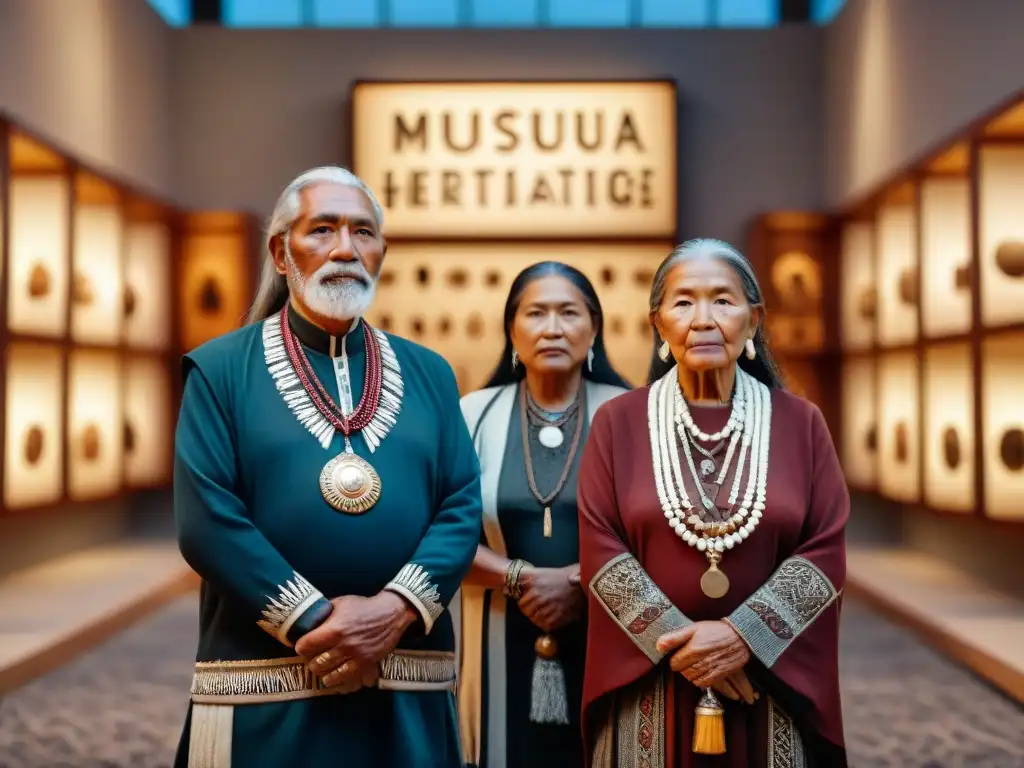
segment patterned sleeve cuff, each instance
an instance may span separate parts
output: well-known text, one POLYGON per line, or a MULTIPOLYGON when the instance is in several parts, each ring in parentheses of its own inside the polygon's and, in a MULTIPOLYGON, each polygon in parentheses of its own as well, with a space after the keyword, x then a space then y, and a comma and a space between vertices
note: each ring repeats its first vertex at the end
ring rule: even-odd
POLYGON ((688 626, 692 622, 671 603, 631 554, 626 553, 618 556, 604 565, 590 582, 589 588, 610 617, 655 665, 667 655, 656 648, 657 640, 666 633, 688 626))
POLYGON ((434 622, 441 614, 443 610, 438 589, 430 580, 430 575, 422 566, 410 563, 404 566, 393 580, 387 584, 384 588, 404 597, 412 603, 422 617, 425 633, 429 634, 434 622))
POLYGON ((268 596, 268 601, 262 613, 264 618, 258 621, 259 626, 289 648, 295 644, 289 639, 289 632, 302 615, 319 601, 324 599, 323 594, 297 573, 293 573, 293 578, 278 586, 279 594, 275 597, 268 596))
POLYGON ((815 566, 804 557, 792 557, 783 562, 771 578, 726 618, 748 645, 752 653, 769 669, 795 639, 837 598, 838 594, 830 580, 815 566))

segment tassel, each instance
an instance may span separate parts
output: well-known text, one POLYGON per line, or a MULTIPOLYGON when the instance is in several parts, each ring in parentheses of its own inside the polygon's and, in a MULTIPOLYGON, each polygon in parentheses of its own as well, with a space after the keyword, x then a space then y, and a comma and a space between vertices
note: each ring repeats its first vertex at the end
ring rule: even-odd
POLYGON ((710 689, 706 689, 695 710, 695 721, 693 739, 693 752, 700 754, 717 755, 726 753, 724 718, 724 711, 721 705, 710 689))
POLYGON ((567 695, 564 671, 557 657, 558 645, 552 636, 545 634, 539 637, 535 644, 536 656, 533 669, 531 692, 531 704, 530 721, 539 724, 569 724, 567 695))

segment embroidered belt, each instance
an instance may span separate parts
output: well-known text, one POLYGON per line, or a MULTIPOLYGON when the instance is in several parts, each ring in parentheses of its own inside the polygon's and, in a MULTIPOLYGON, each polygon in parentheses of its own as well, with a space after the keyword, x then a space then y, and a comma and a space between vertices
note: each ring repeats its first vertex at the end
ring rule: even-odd
MULTIPOLYGON (((219 704, 242 705, 289 701, 340 693, 338 686, 326 687, 319 677, 308 671, 305 657, 295 657, 261 660, 196 662, 191 691, 191 700, 197 704, 219 704)), ((379 663, 380 677, 376 687, 383 690, 406 691, 452 690, 456 681, 456 667, 455 654, 451 652, 396 650, 379 663)))

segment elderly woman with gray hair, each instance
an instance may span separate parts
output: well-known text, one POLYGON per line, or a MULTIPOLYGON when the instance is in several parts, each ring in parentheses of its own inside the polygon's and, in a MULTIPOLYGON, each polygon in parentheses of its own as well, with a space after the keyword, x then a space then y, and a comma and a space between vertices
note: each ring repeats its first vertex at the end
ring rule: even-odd
POLYGON ((695 240, 676 248, 657 270, 651 292, 650 321, 658 333, 649 386, 618 397, 597 410, 581 462, 578 491, 581 575, 590 603, 582 718, 589 767, 767 768, 846 765, 838 680, 839 605, 845 577, 845 532, 850 502, 834 446, 819 409, 784 390, 763 333, 764 305, 758 281, 749 262, 732 247, 716 240, 695 240))

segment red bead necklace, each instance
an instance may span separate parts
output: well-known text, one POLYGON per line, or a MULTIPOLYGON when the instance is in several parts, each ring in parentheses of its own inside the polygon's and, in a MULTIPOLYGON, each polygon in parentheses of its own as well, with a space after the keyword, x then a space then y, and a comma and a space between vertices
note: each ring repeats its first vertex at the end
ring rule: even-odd
POLYGON ((286 306, 280 313, 281 332, 289 359, 306 392, 317 409, 334 427, 347 437, 365 428, 376 414, 380 400, 382 388, 382 357, 378 341, 372 329, 367 325, 363 332, 366 354, 366 378, 363 393, 358 405, 350 416, 346 417, 319 381, 299 341, 292 331, 288 322, 286 306))

